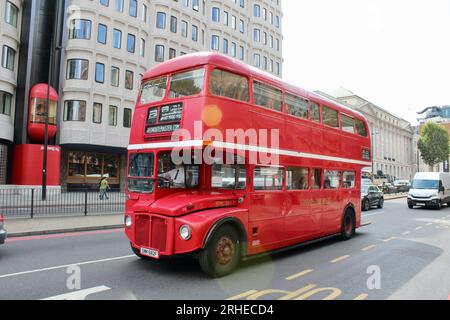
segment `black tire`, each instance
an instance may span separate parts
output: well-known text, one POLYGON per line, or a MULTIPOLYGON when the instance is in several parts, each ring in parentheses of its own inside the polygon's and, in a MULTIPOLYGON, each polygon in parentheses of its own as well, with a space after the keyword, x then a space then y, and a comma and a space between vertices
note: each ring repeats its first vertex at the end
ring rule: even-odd
POLYGON ((365 199, 363 202, 362 209, 362 211, 369 211, 371 206, 370 203, 369 199, 365 199))
POLYGON ((436 210, 441 210, 442 208, 442 202, 440 202, 436 205, 435 209, 436 207, 436 210))
POLYGON ((351 209, 347 209, 343 217, 342 221, 341 232, 341 236, 342 240, 346 241, 351 239, 355 234, 356 230, 356 225, 355 216, 352 210, 351 209))
POLYGON ((216 231, 208 242, 205 248, 200 252, 199 261, 201 269, 208 275, 215 278, 223 277, 232 273, 238 266, 241 260, 241 244, 239 234, 233 226, 229 225, 224 225, 216 231))
POLYGON ((385 199, 381 198, 378 203, 377 207, 380 209, 382 209, 384 206, 384 200, 385 199))
POLYGON ((408 203, 408 208, 411 209, 415 208, 414 207, 413 205, 409 204, 408 203))

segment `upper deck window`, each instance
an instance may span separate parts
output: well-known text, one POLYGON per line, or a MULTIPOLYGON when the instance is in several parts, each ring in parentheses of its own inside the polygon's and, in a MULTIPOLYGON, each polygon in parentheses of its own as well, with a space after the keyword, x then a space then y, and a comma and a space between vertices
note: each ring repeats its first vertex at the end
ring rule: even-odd
POLYGON ((282 92, 277 89, 259 82, 255 81, 253 84, 253 89, 254 101, 256 105, 264 107, 278 111, 282 111, 282 103, 283 105, 282 92))
POLYGON ((168 77, 161 77, 163 78, 154 79, 147 82, 143 84, 142 89, 141 95, 140 104, 143 105, 154 102, 160 101, 164 98, 167 87, 168 77))
POLYGON ((294 116, 305 119, 308 119, 309 113, 309 108, 308 101, 304 99, 290 94, 286 94, 285 98, 287 110, 287 113, 294 116))
POLYGON ((341 126, 343 131, 351 133, 355 133, 355 129, 354 120, 353 118, 346 115, 341 114, 341 126))
POLYGON ((249 84, 247 78, 233 73, 217 69, 216 69, 211 72, 209 87, 210 93, 217 96, 225 97, 230 98, 236 100, 247 102, 249 101, 249 84))
POLYGON ((318 104, 313 102, 311 102, 310 105, 311 121, 313 121, 317 123, 319 123, 321 122, 320 113, 320 108, 318 104))
POLYGON ((204 83, 205 73, 205 68, 200 68, 202 69, 193 70, 185 72, 172 75, 170 87, 170 98, 177 98, 191 96, 196 95, 202 92, 204 83))
POLYGON ((363 137, 367 137, 368 136, 367 129, 363 121, 358 119, 356 119, 356 128, 357 134, 363 137))
POLYGON ((323 109, 323 121, 325 125, 335 128, 339 128, 338 113, 339 112, 335 110, 324 106, 323 109))

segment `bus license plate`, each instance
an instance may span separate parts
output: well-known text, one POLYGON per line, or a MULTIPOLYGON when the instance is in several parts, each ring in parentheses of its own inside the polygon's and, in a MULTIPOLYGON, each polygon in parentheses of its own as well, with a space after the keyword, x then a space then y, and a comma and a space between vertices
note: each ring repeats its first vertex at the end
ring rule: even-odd
POLYGON ((157 250, 152 249, 148 248, 141 248, 141 254, 148 257, 156 259, 159 259, 159 251, 157 250))

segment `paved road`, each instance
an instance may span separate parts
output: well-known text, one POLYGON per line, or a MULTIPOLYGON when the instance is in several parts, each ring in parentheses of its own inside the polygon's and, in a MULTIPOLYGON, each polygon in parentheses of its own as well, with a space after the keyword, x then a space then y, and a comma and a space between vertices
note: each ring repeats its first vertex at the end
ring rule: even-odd
POLYGON ((450 277, 448 273, 450 262, 450 208, 445 208, 441 211, 416 209, 408 210, 403 199, 388 201, 383 210, 373 210, 366 214, 364 219, 372 221, 372 225, 361 229, 353 240, 344 243, 335 239, 270 257, 245 262, 236 273, 225 278, 216 280, 205 277, 194 260, 183 258, 166 261, 143 261, 131 255, 128 243, 121 231, 110 231, 18 239, 11 239, 4 247, 0 247, 0 299, 43 299, 47 298, 68 299, 190 299, 198 300, 217 299, 392 299, 448 299, 450 294, 450 277), (81 289, 69 290, 67 284, 72 285, 77 283, 71 275, 78 273, 77 268, 67 269, 75 263, 80 267, 81 289))

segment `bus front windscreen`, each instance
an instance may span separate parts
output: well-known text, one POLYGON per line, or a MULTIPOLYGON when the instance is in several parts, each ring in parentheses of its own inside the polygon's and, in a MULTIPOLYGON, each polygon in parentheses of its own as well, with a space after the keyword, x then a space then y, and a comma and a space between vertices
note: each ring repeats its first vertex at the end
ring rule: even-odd
POLYGON ((131 154, 129 158, 129 168, 128 189, 130 192, 145 193, 153 193, 154 189, 153 169, 154 165, 154 153, 138 153, 136 154, 131 154))
POLYGON ((435 190, 439 189, 439 181, 435 180, 414 180, 413 182, 412 189, 422 189, 435 190))

